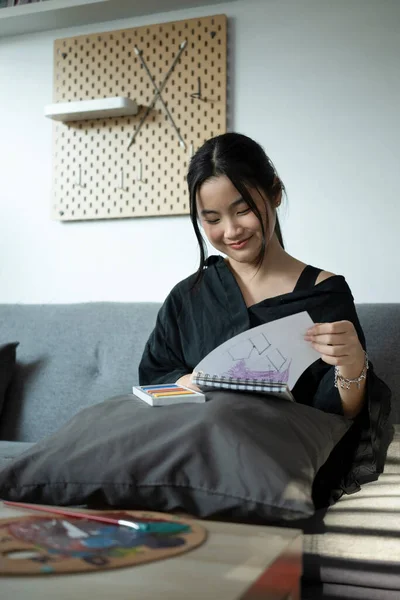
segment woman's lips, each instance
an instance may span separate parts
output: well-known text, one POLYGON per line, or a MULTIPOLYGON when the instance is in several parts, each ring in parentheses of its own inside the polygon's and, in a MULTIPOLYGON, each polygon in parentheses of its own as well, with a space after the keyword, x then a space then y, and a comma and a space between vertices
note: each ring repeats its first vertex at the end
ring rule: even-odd
POLYGON ((230 247, 238 250, 244 248, 247 243, 251 238, 248 238, 246 239, 236 243, 229 244, 230 247))

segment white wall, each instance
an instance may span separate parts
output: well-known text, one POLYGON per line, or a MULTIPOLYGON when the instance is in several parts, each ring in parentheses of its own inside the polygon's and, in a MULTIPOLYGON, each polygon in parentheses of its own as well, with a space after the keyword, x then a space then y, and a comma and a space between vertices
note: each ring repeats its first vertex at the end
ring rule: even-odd
POLYGON ((98 300, 162 300, 174 283, 196 270, 198 254, 188 217, 61 223, 50 220, 51 184, 51 123, 43 118, 43 108, 52 98, 52 42, 56 38, 225 12, 230 18, 230 128, 248 134, 262 143, 273 160, 288 190, 289 202, 283 213, 283 225, 287 248, 300 259, 345 275, 358 302, 400 302, 399 262, 396 241, 400 215, 398 197, 400 84, 399 77, 400 35, 400 3, 396 0, 244 0, 214 6, 0 40, 0 302, 68 302, 98 300))

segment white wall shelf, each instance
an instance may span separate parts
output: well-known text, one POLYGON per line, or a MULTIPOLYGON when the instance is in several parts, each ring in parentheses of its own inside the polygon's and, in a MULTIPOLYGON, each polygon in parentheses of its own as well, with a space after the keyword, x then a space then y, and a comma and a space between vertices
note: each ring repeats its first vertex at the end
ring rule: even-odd
POLYGON ((207 5, 219 4, 222 0, 87 0, 42 0, 42 2, 0 9, 0 38, 43 31, 111 21, 124 18, 130 18, 167 11, 184 9, 207 5))
POLYGON ((65 122, 72 121, 85 120, 115 117, 135 115, 138 113, 138 106, 136 101, 123 97, 106 98, 90 100, 55 103, 45 106, 45 116, 54 120, 65 122))

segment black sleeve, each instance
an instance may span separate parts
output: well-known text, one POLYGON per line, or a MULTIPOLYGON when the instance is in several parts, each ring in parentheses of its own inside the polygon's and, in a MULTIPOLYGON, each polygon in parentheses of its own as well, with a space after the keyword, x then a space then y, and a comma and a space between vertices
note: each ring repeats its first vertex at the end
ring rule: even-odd
MULTIPOLYGON (((334 296, 332 303, 323 303, 315 310, 315 314, 311 316, 315 322, 323 323, 340 321, 344 320, 352 322, 354 326, 363 349, 366 350, 366 344, 365 337, 358 318, 350 289, 345 283, 345 290, 338 297, 334 296)), ((334 367, 325 363, 321 359, 319 367, 320 372, 319 376, 320 380, 316 391, 313 398, 312 404, 315 408, 343 415, 343 410, 342 403, 339 391, 334 385, 334 367)))
MULTIPOLYGON (((338 498, 344 491, 351 493, 358 490, 360 484, 375 479, 382 470, 389 439, 387 435, 391 401, 391 392, 387 385, 377 376, 370 362, 367 376, 365 401, 361 412, 354 420, 351 428, 325 464, 318 475, 314 489, 314 501, 317 506, 326 506, 328 502, 326 495, 327 490, 336 490, 330 498, 338 498)), ((351 291, 345 282, 340 294, 332 294, 330 302, 327 298, 309 313, 315 322, 332 322, 342 320, 348 320, 353 322, 363 349, 367 350, 365 337, 358 318, 351 291)), ((334 386, 334 367, 327 365, 321 360, 311 366, 314 370, 314 377, 320 377, 312 399, 312 406, 330 412, 343 413, 339 391, 334 386)))
POLYGON ((163 383, 173 383, 182 376, 191 372, 191 370, 185 363, 183 356, 178 320, 180 308, 173 290, 167 298, 160 310, 157 317, 156 325, 147 342, 144 351, 139 367, 139 381, 140 385, 163 383))
MULTIPOLYGON (((355 327, 362 346, 366 350, 365 337, 359 322, 350 288, 342 277, 336 277, 331 283, 328 279, 324 290, 314 291, 312 303, 307 309, 314 323, 325 323, 346 320, 351 321, 355 327)), ((338 390, 334 385, 334 367, 319 359, 304 372, 294 387, 293 392, 296 401, 306 404, 327 412, 343 415, 343 408, 341 398, 338 390)))
MULTIPOLYGON (((314 322, 324 323, 345 320, 352 322, 355 328, 362 346, 367 351, 365 336, 359 321, 350 288, 342 277, 336 277, 331 282, 327 281, 325 288, 315 292, 312 306, 306 307, 314 322)), ((296 400, 324 411, 344 415, 339 391, 334 385, 334 367, 325 363, 320 359, 315 363, 300 377, 293 390, 294 395, 296 400)), ((379 444, 380 434, 379 429, 383 413, 387 414, 390 409, 390 391, 374 372, 373 365, 370 363, 367 375, 366 400, 358 420, 363 420, 363 429, 368 428, 370 439, 374 441, 375 452, 379 453, 379 444)))

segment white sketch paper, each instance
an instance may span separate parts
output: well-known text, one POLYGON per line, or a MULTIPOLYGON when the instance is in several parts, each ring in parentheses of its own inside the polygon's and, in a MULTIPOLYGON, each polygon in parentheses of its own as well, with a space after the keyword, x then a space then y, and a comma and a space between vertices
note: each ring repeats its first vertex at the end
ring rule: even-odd
POLYGON ((286 384, 291 390, 301 374, 314 362, 320 358, 320 354, 313 349, 310 344, 304 340, 305 333, 314 324, 308 313, 304 311, 251 329, 240 334, 222 344, 210 353, 197 365, 195 372, 205 374, 211 377, 217 377, 239 379, 245 379, 286 384))

